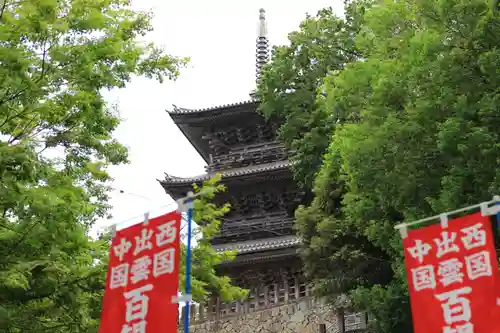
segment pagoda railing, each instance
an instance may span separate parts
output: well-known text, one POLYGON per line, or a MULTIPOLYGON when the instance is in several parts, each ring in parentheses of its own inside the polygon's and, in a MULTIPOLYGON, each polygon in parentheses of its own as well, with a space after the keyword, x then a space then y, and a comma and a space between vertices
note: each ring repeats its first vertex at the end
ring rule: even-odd
POLYGON ((289 155, 284 149, 284 147, 281 143, 274 141, 268 142, 253 144, 242 147, 234 148, 230 148, 226 154, 212 156, 211 163, 206 168, 206 172, 214 172, 219 170, 223 170, 257 164, 269 163, 269 162, 286 160, 289 155))
MULTIPOLYGON (((311 290, 305 283, 300 283, 298 279, 295 279, 259 287, 251 288, 249 292, 249 296, 246 300, 242 301, 225 302, 217 298, 213 299, 206 304, 191 304, 190 313, 190 322, 194 324, 234 316, 246 314, 278 306, 289 304, 311 296, 310 294, 311 290)), ((179 322, 183 323, 184 310, 179 322)))
POLYGON ((241 236, 256 233, 268 232, 272 234, 278 234, 280 235, 287 231, 291 231, 292 230, 294 218, 287 215, 286 213, 280 212, 276 213, 270 213, 266 215, 261 215, 249 216, 232 219, 223 219, 219 234, 216 238, 217 240, 221 240, 226 237, 241 236))
MULTIPOLYGON (((217 299, 213 299, 207 304, 190 304, 190 321, 192 325, 221 320, 244 315, 290 304, 294 304, 303 301, 321 304, 317 298, 312 295, 309 287, 304 282, 300 283, 298 278, 297 278, 280 283, 251 289, 248 299, 241 301, 227 302, 217 299)), ((358 332, 367 328, 368 316, 363 312, 351 313, 346 313, 341 309, 339 313, 343 319, 343 326, 340 332, 358 332)), ((183 323, 185 313, 183 310, 179 319, 179 324, 183 323)))

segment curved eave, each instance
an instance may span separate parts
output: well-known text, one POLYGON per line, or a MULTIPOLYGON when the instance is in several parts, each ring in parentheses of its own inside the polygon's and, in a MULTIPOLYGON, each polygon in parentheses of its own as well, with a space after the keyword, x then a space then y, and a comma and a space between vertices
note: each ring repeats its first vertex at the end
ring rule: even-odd
POLYGON ((212 177, 217 173, 221 174, 223 183, 237 178, 264 174, 270 172, 282 171, 289 170, 293 163, 289 161, 281 161, 264 164, 256 165, 234 169, 226 170, 221 171, 188 178, 177 177, 166 174, 165 180, 158 180, 167 193, 175 198, 177 195, 182 196, 187 192, 189 187, 193 184, 198 184, 212 177), (183 194, 176 193, 175 189, 181 190, 183 194))
POLYGON ((210 160, 209 156, 211 152, 207 142, 203 138, 205 127, 211 127, 211 124, 222 121, 236 123, 241 123, 247 121, 242 121, 241 117, 246 117, 248 121, 253 122, 260 121, 256 119, 262 118, 256 111, 259 102, 253 100, 202 109, 193 109, 181 108, 174 105, 173 110, 166 110, 175 124, 204 160, 207 164, 210 160))
POLYGON ((203 135, 202 130, 196 128, 192 128, 189 126, 180 125, 176 123, 177 126, 184 136, 195 149, 202 158, 207 165, 210 161, 210 150, 207 144, 202 138, 203 135))
POLYGON ((179 128, 184 127, 188 129, 191 127, 198 127, 221 122, 228 123, 236 123, 241 124, 241 117, 245 117, 249 120, 253 119, 253 121, 259 120, 264 118, 257 112, 258 105, 259 103, 255 101, 248 101, 244 102, 204 109, 190 109, 175 107, 171 110, 166 110, 174 122, 179 128))
POLYGON ((274 261, 278 261, 283 260, 289 258, 298 257, 298 253, 300 244, 295 244, 297 245, 292 245, 278 249, 266 250, 257 251, 249 253, 242 253, 238 254, 234 260, 230 261, 221 262, 218 266, 226 267, 230 266, 235 267, 233 266, 247 265, 253 263, 267 262, 274 261))
POLYGON ((266 251, 275 250, 292 247, 298 246, 300 243, 300 237, 292 235, 282 236, 270 238, 263 239, 238 242, 226 244, 214 245, 213 247, 216 251, 220 253, 228 251, 238 251, 239 255, 252 253, 266 251))
POLYGON ((258 101, 254 99, 250 100, 245 101, 228 104, 206 108, 197 109, 193 109, 178 107, 174 104, 172 110, 166 110, 171 116, 179 119, 184 116, 197 115, 203 114, 208 112, 212 115, 228 112, 233 112, 236 110, 241 109, 246 110, 248 106, 253 105, 258 105, 258 101))

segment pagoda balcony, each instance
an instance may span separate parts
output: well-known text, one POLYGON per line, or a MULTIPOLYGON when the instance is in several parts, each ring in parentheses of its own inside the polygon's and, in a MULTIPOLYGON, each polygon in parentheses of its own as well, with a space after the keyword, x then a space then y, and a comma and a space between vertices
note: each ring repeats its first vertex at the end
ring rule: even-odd
POLYGON ((264 214, 258 214, 251 216, 235 216, 234 218, 224 219, 222 221, 219 235, 213 239, 213 244, 222 244, 251 239, 289 235, 293 233, 293 228, 294 218, 290 216, 285 212, 280 212, 264 214))
MULTIPOLYGON (((219 298, 214 297, 205 302, 190 305, 190 322, 193 328, 204 328, 203 323, 219 322, 223 321, 229 326, 240 326, 236 320, 242 317, 244 323, 255 317, 267 317, 281 313, 292 314, 299 312, 310 314, 309 320, 318 314, 322 315, 320 323, 327 319, 326 332, 345 333, 350 332, 354 333, 365 332, 374 318, 366 312, 359 312, 347 307, 340 307, 333 312, 329 305, 327 299, 315 296, 311 287, 304 279, 296 278, 284 281, 278 281, 274 284, 258 286, 251 288, 248 299, 241 301, 226 302, 219 298)), ((184 321, 185 311, 181 311, 178 323, 180 329, 184 321)), ((313 326, 318 325, 313 321, 313 326)))
POLYGON ((207 172, 215 172, 221 170, 225 170, 233 168, 244 167, 250 165, 261 164, 285 160, 290 156, 289 152, 285 151, 284 146, 276 141, 259 143, 236 148, 230 148, 228 152, 219 155, 211 156, 210 164, 205 168, 207 172))
MULTIPOLYGON (((196 323, 237 315, 242 315, 282 305, 293 304, 302 299, 313 299, 312 291, 309 285, 301 279, 297 278, 292 278, 273 284, 251 288, 248 299, 241 301, 224 302, 223 300, 215 297, 210 299, 205 303, 191 305, 190 318, 192 323, 196 323)), ((184 316, 184 310, 181 315, 184 316)))

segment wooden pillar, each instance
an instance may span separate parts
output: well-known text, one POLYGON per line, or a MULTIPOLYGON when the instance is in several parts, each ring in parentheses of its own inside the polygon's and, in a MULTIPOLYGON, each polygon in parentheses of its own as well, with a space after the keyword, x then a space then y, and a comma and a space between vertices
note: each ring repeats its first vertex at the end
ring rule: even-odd
POLYGON ((186 314, 186 310, 184 305, 181 309, 181 319, 180 323, 184 323, 186 314))
POLYGON ((286 277, 283 279, 284 283, 284 303, 287 304, 289 303, 289 283, 287 278, 286 277))
POLYGON ((295 296, 295 300, 298 300, 300 297, 300 286, 298 277, 296 276, 294 279, 294 286, 295 296))
POLYGON ((264 298, 264 306, 267 307, 269 306, 269 288, 266 284, 263 288, 264 298))
POLYGON ((220 315, 220 299, 218 298, 216 298, 215 309, 215 318, 218 318, 220 315))
POLYGON ((199 315, 198 320, 200 321, 204 321, 205 319, 205 306, 207 306, 203 303, 200 303, 199 307, 198 310, 199 308, 198 315, 199 315))
POLYGON ((194 304, 190 304, 190 322, 194 322, 196 319, 196 305, 194 304))
POLYGON ((311 292, 310 288, 308 283, 306 281, 305 286, 305 296, 308 297, 310 296, 311 292))
POLYGON ((254 302, 255 306, 254 309, 257 310, 259 309, 260 301, 260 293, 261 289, 258 285, 256 288, 255 286, 255 295, 254 302))
POLYGON ((208 320, 211 320, 213 317, 213 298, 210 298, 207 303, 206 314, 208 320))
POLYGON ((345 313, 343 308, 338 308, 337 313, 338 325, 339 333, 345 333, 345 313))

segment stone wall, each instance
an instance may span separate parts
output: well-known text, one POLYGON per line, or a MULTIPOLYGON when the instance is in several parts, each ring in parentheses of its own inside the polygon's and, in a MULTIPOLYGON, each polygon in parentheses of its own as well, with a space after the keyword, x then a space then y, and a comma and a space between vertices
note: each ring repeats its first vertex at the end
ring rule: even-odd
MULTIPOLYGON (((292 304, 281 305, 243 314, 239 313, 230 316, 226 316, 201 323, 194 323, 190 328, 190 333, 319 333, 319 324, 326 324, 327 333, 339 333, 338 315, 327 305, 323 301, 308 297, 297 301, 292 304)), ((184 331, 180 328, 179 333, 184 331)))

